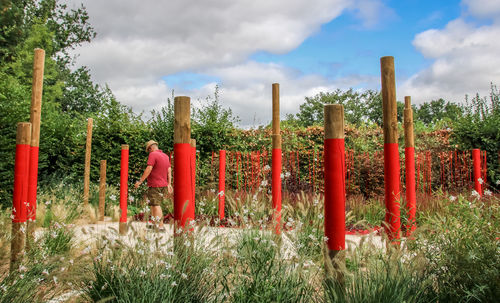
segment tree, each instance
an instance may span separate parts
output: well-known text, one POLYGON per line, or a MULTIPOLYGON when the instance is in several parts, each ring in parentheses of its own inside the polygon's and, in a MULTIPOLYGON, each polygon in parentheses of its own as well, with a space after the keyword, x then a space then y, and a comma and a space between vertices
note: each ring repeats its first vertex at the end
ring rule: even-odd
POLYGON ((233 116, 231 109, 226 109, 221 106, 219 99, 219 88, 217 85, 215 88, 214 96, 208 96, 199 109, 194 109, 192 128, 192 137, 197 140, 197 149, 201 151, 199 153, 208 155, 213 150, 223 149, 224 147, 232 144, 229 135, 235 128, 234 124, 238 121, 237 117, 233 116))
MULTIPOLYGON (((301 104, 299 113, 296 116, 296 121, 287 116, 287 120, 292 124, 296 122, 305 127, 315 125, 322 125, 324 121, 323 117, 325 104, 340 104, 344 105, 344 116, 347 123, 359 126, 364 123, 375 123, 382 126, 382 99, 379 91, 369 90, 362 92, 354 91, 352 88, 346 91, 337 90, 333 92, 320 93, 312 97, 306 97, 305 103, 301 104)), ((402 110, 405 105, 398 101, 398 120, 402 122, 402 110)))
POLYGON ((462 150, 469 150, 477 148, 487 151, 488 167, 488 178, 491 185, 495 185, 500 179, 500 167, 497 154, 500 149, 500 94, 496 85, 491 84, 491 90, 489 98, 479 96, 479 93, 469 101, 466 95, 466 104, 463 108, 464 115, 456 120, 453 124, 452 142, 459 145, 462 150))

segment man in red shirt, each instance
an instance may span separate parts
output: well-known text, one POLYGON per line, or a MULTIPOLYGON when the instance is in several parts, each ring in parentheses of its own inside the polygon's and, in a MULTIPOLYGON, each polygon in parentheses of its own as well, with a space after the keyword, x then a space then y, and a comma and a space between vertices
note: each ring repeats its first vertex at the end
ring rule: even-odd
POLYGON ((171 175, 171 167, 169 157, 158 148, 158 143, 152 140, 151 140, 146 143, 146 150, 149 154, 146 168, 140 180, 135 183, 136 190, 147 178, 147 184, 148 188, 145 195, 149 202, 153 218, 159 221, 159 230, 164 232, 163 219, 163 215, 161 207, 161 203, 167 193, 171 194, 173 191, 171 183, 172 178, 171 175))

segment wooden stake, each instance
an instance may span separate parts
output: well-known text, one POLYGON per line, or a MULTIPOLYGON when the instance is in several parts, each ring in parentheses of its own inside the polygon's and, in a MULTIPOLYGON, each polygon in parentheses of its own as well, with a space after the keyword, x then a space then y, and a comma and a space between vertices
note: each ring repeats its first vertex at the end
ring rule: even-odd
POLYGON ((178 96, 180 97, 175 97, 174 102, 174 144, 179 143, 185 143, 190 144, 190 138, 191 133, 190 122, 190 98, 185 96, 178 96))
POLYGON ((32 93, 30 115, 31 129, 29 174, 28 181, 28 195, 27 200, 28 204, 27 211, 28 219, 26 236, 29 244, 33 241, 34 235, 33 235, 36 217, 37 195, 38 168, 39 154, 40 125, 41 117, 41 111, 43 87, 43 78, 44 70, 45 50, 36 48, 34 51, 33 76, 32 85, 32 93))
POLYGON ((324 215, 325 219, 324 223, 325 235, 328 239, 326 243, 329 258, 325 264, 327 273, 342 284, 344 280, 342 269, 344 262, 345 255, 340 253, 345 249, 345 157, 344 124, 344 109, 342 105, 336 104, 329 104, 324 106, 324 128, 325 132, 324 151, 324 181, 325 185, 324 206, 324 215))
POLYGON ((384 170, 385 192, 386 215, 385 220, 388 233, 390 239, 399 239, 400 223, 400 207, 399 209, 400 191, 399 185, 400 179, 400 172, 398 142, 398 132, 397 111, 395 77, 394 57, 381 57, 381 76, 383 107, 383 121, 384 143, 384 170))
POLYGON ((405 174, 406 196, 406 201, 408 212, 408 217, 407 236, 410 236, 416 227, 415 219, 416 215, 416 200, 415 177, 415 154, 414 143, 413 120, 413 114, 411 106, 411 97, 406 95, 405 100, 404 118, 405 146, 405 174))
POLYGON ((101 160, 100 165, 100 176, 99 197, 99 221, 104 221, 105 204, 106 184, 106 160, 101 160))
POLYGON ((281 233, 281 220, 282 198, 282 183, 281 179, 282 165, 282 145, 280 131, 279 93, 279 83, 273 83, 272 86, 272 158, 272 206, 274 211, 273 215, 273 219, 275 226, 275 233, 279 236, 281 233))
POLYGON ((31 131, 31 123, 23 122, 17 124, 16 151, 14 173, 13 209, 12 210, 12 230, 10 268, 11 272, 18 268, 25 245, 26 220, 27 218, 26 203, 28 196, 28 182, 30 149, 31 131))
POLYGON ((180 96, 174 98, 174 181, 174 217, 176 225, 184 228, 189 221, 194 220, 194 216, 195 210, 192 201, 192 182, 190 166, 191 162, 191 153, 190 139, 191 135, 190 120, 190 98, 185 96, 180 96))
POLYGON ((84 180, 84 191, 83 196, 84 206, 88 206, 89 197, 90 175, 91 150, 92 138, 92 134, 93 120, 92 118, 88 118, 87 129, 86 148, 85 157, 84 180))
POLYGON ((413 117, 413 113, 411 105, 411 97, 409 96, 405 96, 404 120, 405 142, 405 147, 415 147, 414 142, 414 136, 413 117))

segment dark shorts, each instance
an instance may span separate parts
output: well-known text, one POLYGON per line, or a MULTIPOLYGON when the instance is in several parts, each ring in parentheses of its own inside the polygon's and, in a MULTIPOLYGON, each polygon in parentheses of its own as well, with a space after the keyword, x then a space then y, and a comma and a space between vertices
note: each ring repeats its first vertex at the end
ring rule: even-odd
POLYGON ((161 202, 165 199, 167 198, 168 192, 168 187, 148 187, 148 188, 145 194, 147 201, 149 206, 160 206, 161 202))

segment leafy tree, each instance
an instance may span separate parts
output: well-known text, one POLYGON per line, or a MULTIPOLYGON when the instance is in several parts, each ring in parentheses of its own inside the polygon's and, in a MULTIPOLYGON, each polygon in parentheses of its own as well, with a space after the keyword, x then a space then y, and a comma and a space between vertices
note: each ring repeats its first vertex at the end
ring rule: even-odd
MULTIPOLYGON (((342 104, 344 107, 344 116, 347 123, 359 126, 364 123, 375 123, 382 126, 382 99, 380 93, 373 90, 369 90, 362 92, 354 91, 352 88, 346 91, 338 89, 333 92, 320 93, 312 97, 306 97, 305 102, 300 105, 300 110, 296 117, 295 123, 291 116, 287 116, 287 121, 292 124, 297 123, 302 126, 306 127, 314 125, 322 125, 324 121, 323 117, 325 104, 342 104)), ((401 121, 404 104, 398 101, 398 120, 401 121)))
POLYGON ((192 137, 197 140, 197 148, 202 155, 208 155, 211 151, 225 148, 227 146, 232 145, 229 134, 233 131, 238 120, 238 118, 232 115, 232 110, 223 108, 219 99, 219 89, 217 85, 213 97, 209 95, 199 109, 194 109, 193 116, 194 120, 192 124, 192 137))
POLYGON ((478 148, 487 152, 488 166, 488 176, 490 183, 494 185, 500 178, 500 166, 498 162, 497 154, 500 149, 500 94, 496 85, 492 84, 489 98, 479 96, 479 93, 469 101, 466 95, 466 104, 463 109, 464 115, 455 122, 453 126, 453 143, 458 144, 461 149, 468 150, 478 148))
POLYGON ((447 102, 442 98, 437 100, 433 100, 430 102, 426 102, 422 104, 414 109, 415 118, 424 123, 428 125, 433 124, 441 120, 454 121, 461 116, 463 111, 460 106, 456 104, 451 102, 447 102))
POLYGON ((152 111, 152 119, 148 122, 152 132, 152 139, 158 142, 160 147, 165 151, 172 151, 173 149, 174 120, 174 107, 173 103, 174 97, 174 93, 172 90, 172 94, 171 98, 167 98, 167 105, 162 107, 159 111, 152 111))

